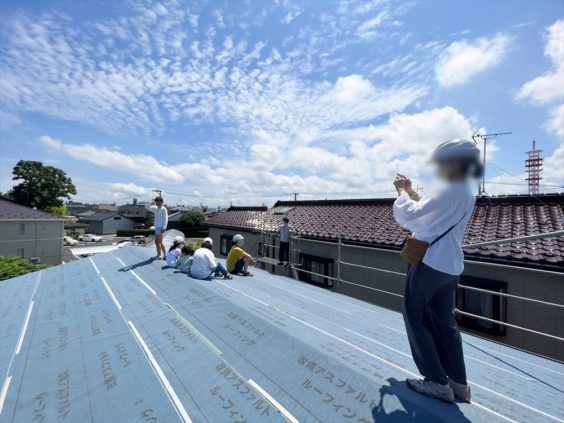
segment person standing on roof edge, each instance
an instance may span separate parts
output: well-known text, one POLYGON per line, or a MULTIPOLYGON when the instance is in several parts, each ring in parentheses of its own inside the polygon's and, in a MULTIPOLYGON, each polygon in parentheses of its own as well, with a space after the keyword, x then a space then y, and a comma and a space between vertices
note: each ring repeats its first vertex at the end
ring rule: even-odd
POLYGON ((292 232, 292 228, 289 224, 289 219, 286 215, 283 218, 283 223, 280 225, 279 230, 280 243, 279 248, 279 261, 278 265, 289 264, 290 239, 292 232))
POLYGON ((213 246, 213 240, 208 237, 203 240, 202 247, 196 250, 193 256, 190 272, 191 276, 196 279, 206 280, 210 280, 215 276, 223 276, 223 279, 232 279, 232 277, 221 263, 217 261, 212 250, 213 246))
POLYGON ((455 294, 464 265, 464 257, 461 245, 467 224, 473 211, 475 200, 468 182, 473 177, 481 177, 483 170, 478 149, 472 141, 452 140, 438 145, 430 160, 436 164, 438 178, 447 184, 435 195, 421 198, 413 191, 411 181, 399 173, 393 183, 399 194, 393 206, 394 217, 399 224, 413 233, 406 238, 401 255, 408 263, 403 315, 409 342, 414 360, 425 380, 407 379, 408 386, 423 394, 450 402, 458 399, 470 403, 471 393, 467 383, 461 336, 455 319, 454 308, 455 294))
POLYGON ((233 238, 233 244, 228 254, 226 263, 228 271, 233 274, 247 276, 253 276, 248 270, 248 265, 252 265, 256 262, 253 257, 245 251, 243 250, 244 242, 244 238, 241 234, 236 234, 233 238))
POLYGON ((154 200, 150 205, 146 206, 147 210, 154 213, 155 242, 157 253, 156 257, 153 259, 166 259, 166 251, 163 240, 163 234, 166 230, 168 223, 168 212, 166 208, 163 204, 164 202, 162 197, 158 196, 154 200))

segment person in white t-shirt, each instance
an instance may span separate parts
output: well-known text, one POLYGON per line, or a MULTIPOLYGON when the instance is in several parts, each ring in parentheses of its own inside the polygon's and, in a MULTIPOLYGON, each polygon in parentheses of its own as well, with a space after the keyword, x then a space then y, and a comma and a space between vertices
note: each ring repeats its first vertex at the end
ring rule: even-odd
POLYGON ((172 245, 167 253, 166 258, 167 264, 172 267, 174 267, 178 258, 179 258, 181 254, 181 250, 184 245, 185 241, 182 236, 176 236, 174 240, 172 245))
POLYGON ((163 240, 163 234, 166 230, 168 223, 168 210, 163 206, 164 202, 162 197, 158 196, 154 200, 150 205, 146 206, 147 210, 154 213, 155 242, 157 253, 155 259, 166 259, 166 249, 163 240))
POLYGON ((471 394, 467 381, 461 338, 454 315, 454 297, 464 265, 464 257, 461 245, 467 224, 472 215, 475 199, 468 182, 473 177, 480 177, 483 171, 479 150, 473 142, 453 139, 438 146, 430 159, 437 165, 438 177, 447 185, 436 194, 419 198, 412 188, 412 180, 399 173, 393 183, 399 193, 393 207, 394 217, 401 226, 411 231, 414 238, 427 244, 421 263, 408 266, 403 315, 413 358, 424 380, 407 379, 408 386, 422 394, 451 402, 456 398, 469 403, 471 394))
POLYGON ((196 279, 210 280, 215 276, 223 276, 224 279, 232 279, 232 276, 227 271, 221 262, 216 259, 212 250, 213 246, 213 240, 209 237, 204 239, 202 247, 196 250, 193 256, 190 272, 191 276, 196 279))

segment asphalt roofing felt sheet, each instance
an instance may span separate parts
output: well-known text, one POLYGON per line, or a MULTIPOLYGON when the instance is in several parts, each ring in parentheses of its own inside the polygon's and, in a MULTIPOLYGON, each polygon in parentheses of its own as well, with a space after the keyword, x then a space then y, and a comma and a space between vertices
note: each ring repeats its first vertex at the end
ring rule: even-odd
POLYGON ((489 422, 506 421, 533 422, 564 421, 564 364, 559 363, 468 335, 463 335, 468 373, 474 396, 473 404, 448 404, 418 395, 406 387, 404 379, 418 374, 410 355, 401 315, 336 293, 256 269, 254 278, 237 277, 231 281, 198 281, 165 266, 163 261, 151 261, 152 248, 127 247, 0 283, 0 372, 1 376, 0 422, 281 422, 397 422, 404 421, 489 422))

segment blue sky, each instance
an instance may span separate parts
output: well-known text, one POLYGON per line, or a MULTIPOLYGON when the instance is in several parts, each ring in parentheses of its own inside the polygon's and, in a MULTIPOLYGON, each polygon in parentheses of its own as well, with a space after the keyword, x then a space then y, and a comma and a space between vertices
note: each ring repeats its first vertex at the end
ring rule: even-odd
POLYGON ((525 193, 523 159, 534 138, 545 152, 544 191, 553 192, 564 183, 564 5, 562 1, 419 1, 272 1, 143 2, 139 1, 3 1, 0 6, 0 191, 11 187, 11 169, 19 159, 38 160, 64 169, 78 186, 77 200, 125 202, 131 198, 149 199, 153 188, 163 189, 168 201, 192 204, 253 204, 291 198, 284 193, 300 192, 300 198, 387 197, 393 195, 390 182, 396 172, 406 173, 424 187, 431 177, 425 162, 435 145, 447 139, 472 136, 473 131, 514 132, 489 144, 488 193, 525 193))

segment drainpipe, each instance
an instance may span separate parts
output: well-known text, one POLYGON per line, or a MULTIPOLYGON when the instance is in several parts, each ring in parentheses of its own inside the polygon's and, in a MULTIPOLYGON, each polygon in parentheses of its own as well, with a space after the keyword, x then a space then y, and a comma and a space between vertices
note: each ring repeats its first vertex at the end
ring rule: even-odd
POLYGON ((38 257, 38 222, 35 222, 35 248, 33 257, 38 257))
POLYGON ((339 235, 338 241, 338 245, 337 243, 338 249, 337 268, 337 285, 340 289, 341 275, 341 252, 342 240, 340 236, 339 235))

